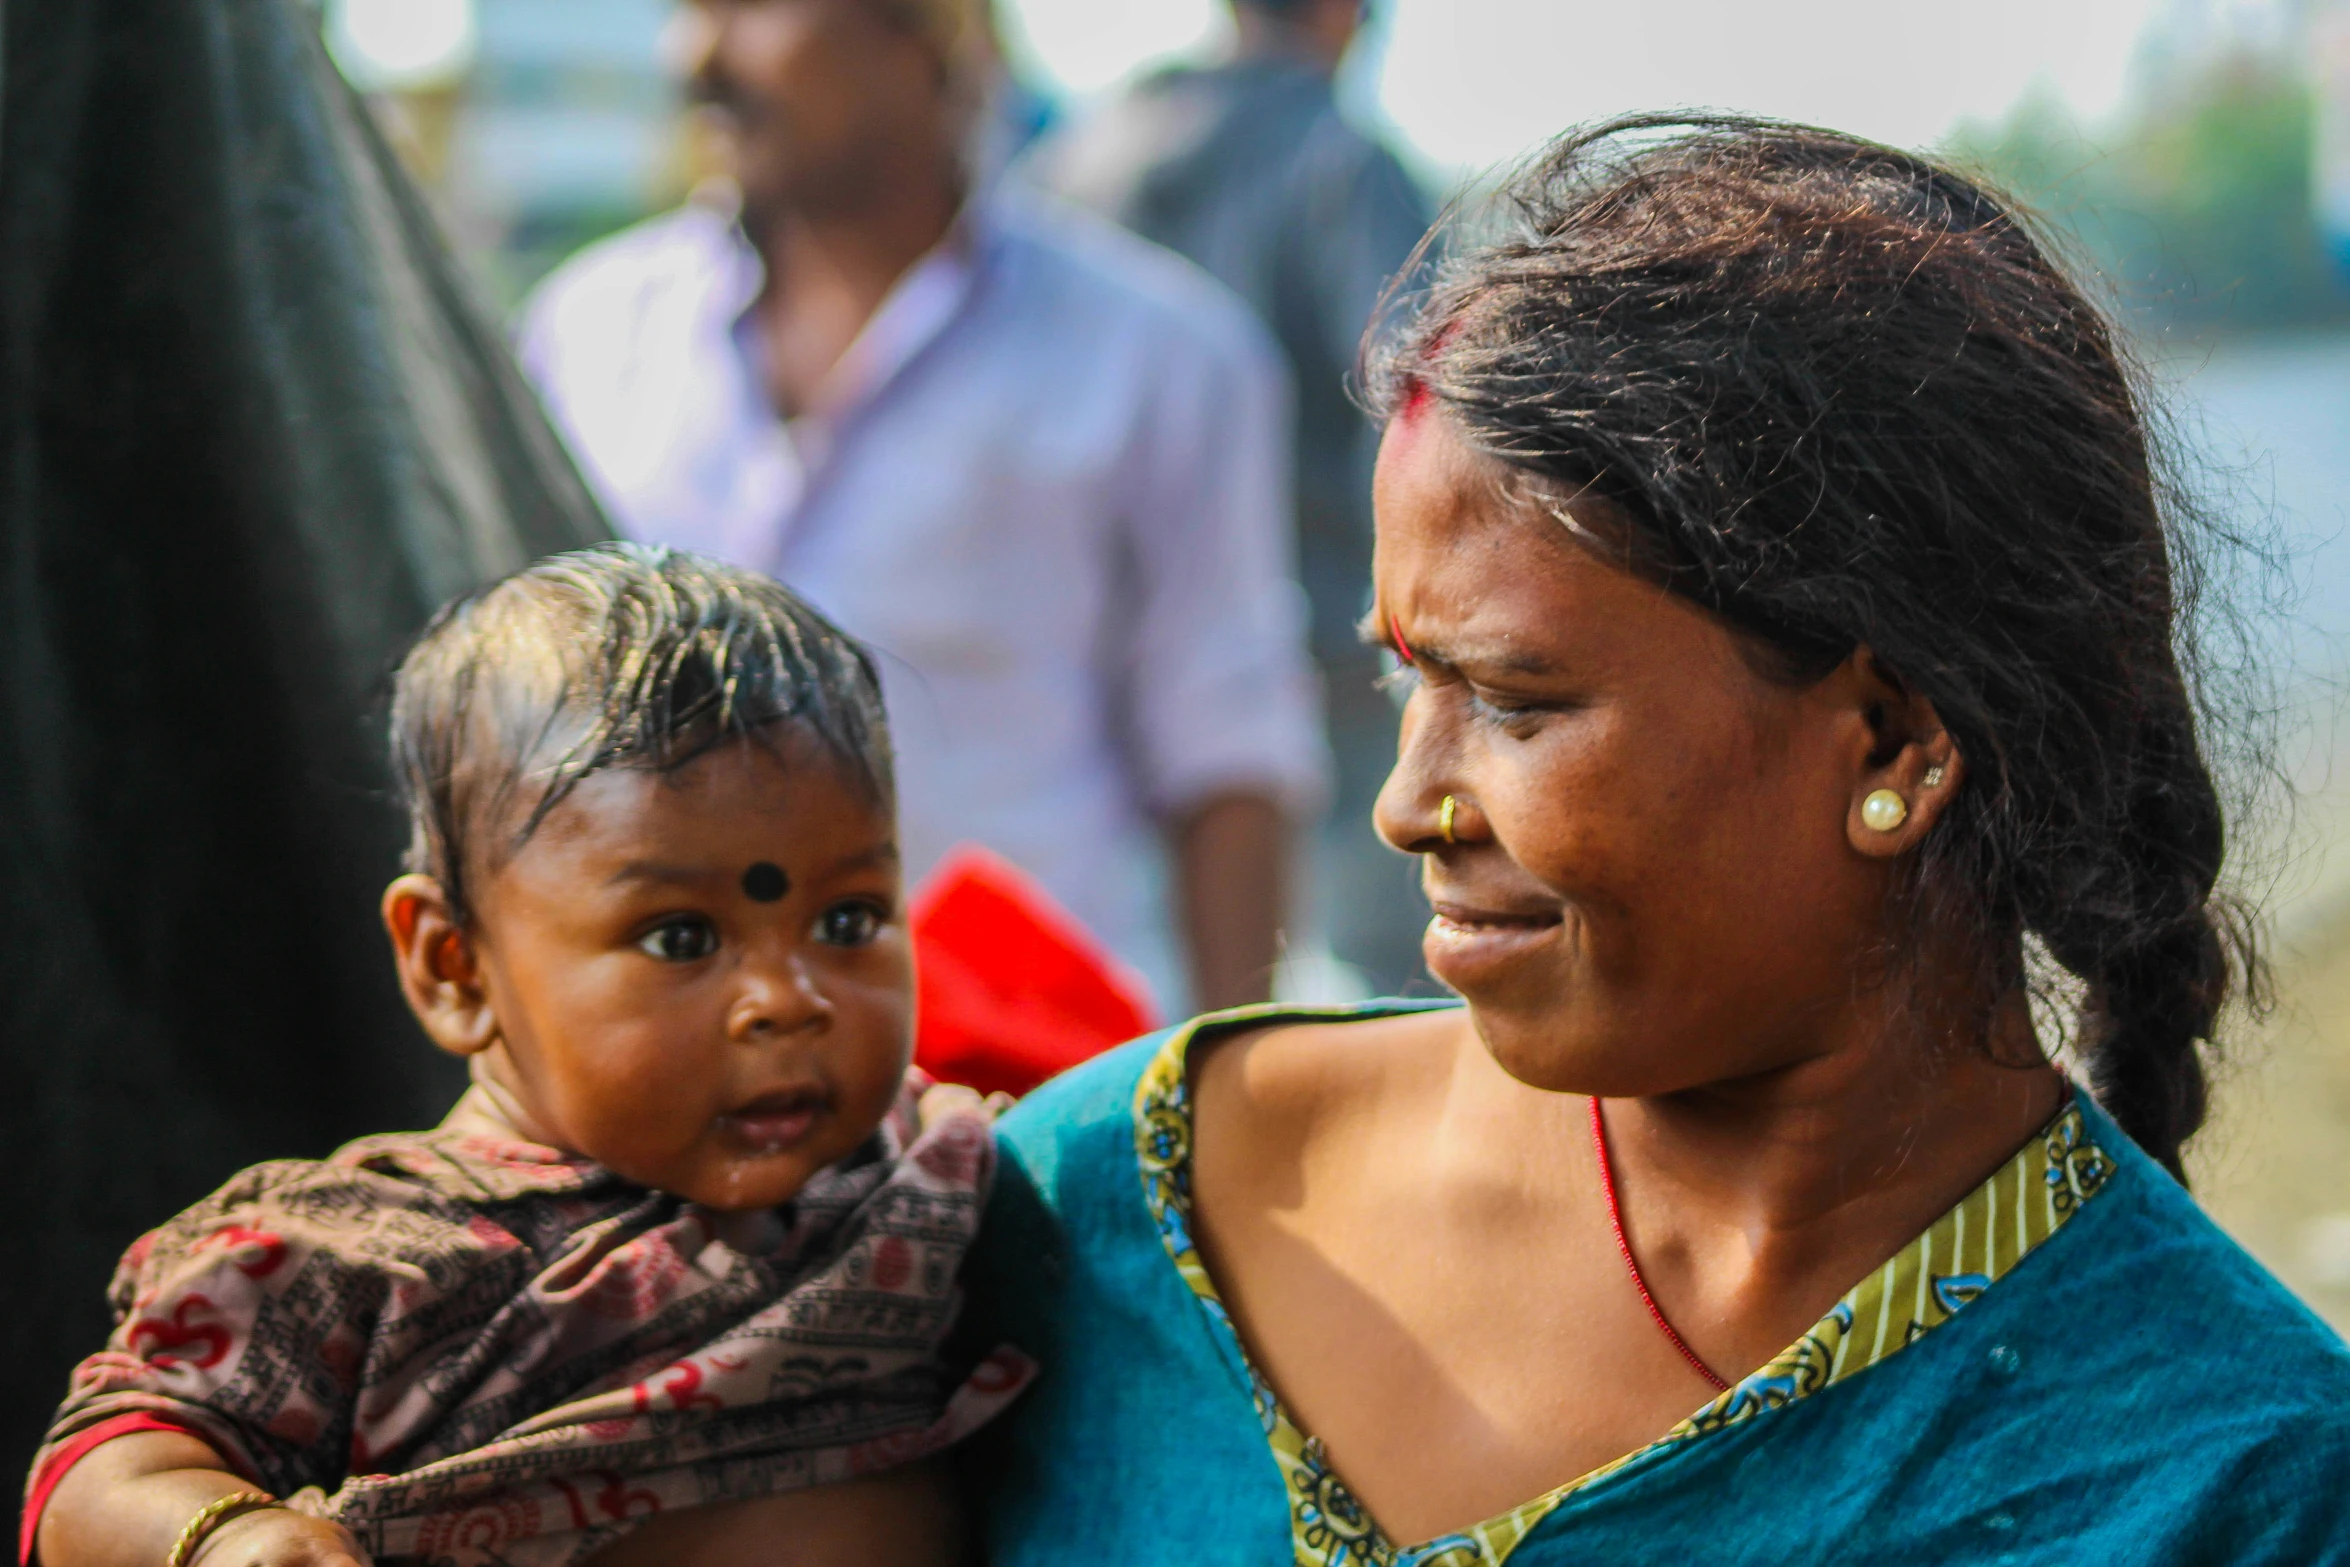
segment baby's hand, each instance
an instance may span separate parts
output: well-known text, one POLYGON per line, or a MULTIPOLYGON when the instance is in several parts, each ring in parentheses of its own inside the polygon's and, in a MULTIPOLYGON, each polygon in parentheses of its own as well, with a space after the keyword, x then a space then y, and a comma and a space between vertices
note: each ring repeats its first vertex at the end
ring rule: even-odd
POLYGON ((351 1535, 338 1524, 284 1508, 265 1508, 230 1518, 205 1539, 190 1561, 189 1567, 371 1567, 370 1560, 351 1535))
POLYGON ((942 1083, 931 1086, 921 1094, 918 1104, 919 1122, 925 1132, 953 1116, 965 1114, 978 1115, 992 1121, 1015 1103, 1013 1097, 1000 1091, 982 1097, 976 1090, 966 1086, 942 1083))

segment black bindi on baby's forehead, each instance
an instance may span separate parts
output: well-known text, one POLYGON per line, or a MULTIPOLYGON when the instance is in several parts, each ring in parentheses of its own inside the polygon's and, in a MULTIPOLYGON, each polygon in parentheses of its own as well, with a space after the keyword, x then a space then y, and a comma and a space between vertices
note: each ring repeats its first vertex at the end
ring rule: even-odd
POLYGON ((779 866, 767 860, 752 863, 744 872, 741 879, 742 891, 752 900, 765 903, 781 900, 791 890, 788 874, 779 866))

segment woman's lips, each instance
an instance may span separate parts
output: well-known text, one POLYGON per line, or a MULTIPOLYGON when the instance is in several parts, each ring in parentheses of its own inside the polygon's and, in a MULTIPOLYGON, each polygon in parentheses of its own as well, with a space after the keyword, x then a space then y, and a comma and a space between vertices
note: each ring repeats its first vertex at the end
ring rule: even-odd
POLYGON ((1496 911, 1439 899, 1432 904, 1434 914, 1424 937, 1424 955, 1433 973, 1457 989, 1474 985, 1483 971, 1502 966, 1555 939, 1563 924, 1563 914, 1555 909, 1532 911, 1496 911))
POLYGON ((781 1152, 808 1138, 829 1107, 829 1097, 819 1088, 780 1090, 754 1099, 719 1117, 741 1140, 764 1152, 781 1152))

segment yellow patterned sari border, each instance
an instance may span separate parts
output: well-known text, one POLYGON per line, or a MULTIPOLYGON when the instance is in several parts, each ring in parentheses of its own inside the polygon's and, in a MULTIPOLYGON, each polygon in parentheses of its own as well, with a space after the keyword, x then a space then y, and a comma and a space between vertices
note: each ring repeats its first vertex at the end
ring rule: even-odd
POLYGON ((1853 1289, 1795 1343, 1654 1442, 1473 1528, 1407 1548, 1392 1544, 1335 1472, 1321 1443, 1298 1427, 1247 1353, 1191 1237, 1192 1110, 1187 1067, 1190 1046, 1206 1023, 1220 1031, 1264 1022, 1353 1017, 1356 1009, 1313 1010, 1266 1005, 1195 1021, 1173 1032, 1142 1073, 1133 1102, 1137 1150, 1146 1199, 1158 1233, 1178 1271, 1245 1368, 1264 1435, 1286 1482, 1296 1567, 1498 1567, 1571 1494, 1663 1448, 1711 1434, 1801 1399, 1884 1361, 1955 1315, 2045 1241, 2106 1184, 2114 1165, 2088 1136, 2079 1106, 2070 1104, 1988 1179, 1853 1289))

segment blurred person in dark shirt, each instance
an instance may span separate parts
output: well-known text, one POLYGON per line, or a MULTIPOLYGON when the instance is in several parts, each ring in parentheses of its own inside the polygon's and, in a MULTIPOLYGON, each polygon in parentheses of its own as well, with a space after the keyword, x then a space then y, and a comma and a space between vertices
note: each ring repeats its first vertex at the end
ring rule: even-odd
POLYGON ((1307 595, 1339 782, 1315 877, 1334 950, 1379 991, 1400 989, 1419 973, 1419 924, 1392 888, 1410 872, 1362 826, 1395 752, 1396 711, 1371 685, 1378 669, 1354 629, 1369 599, 1372 431, 1346 391, 1360 339, 1392 277, 1406 264, 1430 219, 1427 200, 1392 152, 1348 122, 1337 104, 1333 78, 1368 17, 1366 0, 1231 0, 1237 38, 1228 59, 1156 72, 1094 114, 1045 138, 1025 170, 1038 183, 1196 261, 1250 303, 1288 355, 1296 383, 1296 557, 1307 595))
POLYGON ((324 53, 309 8, 247 0, 79 0, 8 10, 0 73, 0 607, 0 1100, 0 1137, 16 1181, 0 1214, 0 1308, 11 1350, 0 1362, 0 1462, 28 1462, 82 1345, 107 1333, 106 1285, 121 1251, 157 1217, 194 1201, 241 1166, 327 1151, 379 1125, 432 1125, 465 1087, 463 1068, 411 1047, 417 1028, 385 963, 373 905, 404 843, 374 710, 388 669, 440 602, 545 555, 602 538, 602 521, 411 185, 324 53))

